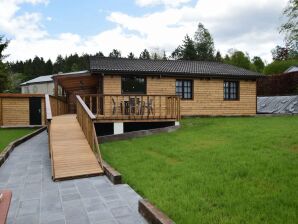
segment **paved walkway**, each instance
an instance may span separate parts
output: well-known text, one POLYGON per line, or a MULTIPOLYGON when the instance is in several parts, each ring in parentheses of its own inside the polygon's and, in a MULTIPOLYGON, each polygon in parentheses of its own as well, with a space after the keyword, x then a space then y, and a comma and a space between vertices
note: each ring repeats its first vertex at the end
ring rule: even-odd
POLYGON ((107 178, 103 176, 58 182, 53 182, 51 179, 50 161, 48 153, 47 134, 44 132, 17 147, 0 169, 0 189, 7 188, 13 190, 13 197, 7 222, 9 224, 31 224, 40 223, 55 224, 66 223, 83 224, 87 223, 110 224, 124 223, 127 224, 140 224, 146 222, 137 211, 138 205, 138 201, 141 197, 136 193, 127 184, 117 185, 112 185, 107 178))

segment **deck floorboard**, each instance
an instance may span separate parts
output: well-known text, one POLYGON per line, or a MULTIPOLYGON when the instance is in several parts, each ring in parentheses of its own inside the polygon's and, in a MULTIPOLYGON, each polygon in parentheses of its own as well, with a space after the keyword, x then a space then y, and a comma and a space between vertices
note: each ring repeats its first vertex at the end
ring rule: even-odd
POLYGON ((51 124, 51 156, 53 168, 53 179, 56 180, 69 179, 76 178, 84 176, 93 176, 103 174, 103 171, 100 166, 91 148, 88 143, 82 130, 76 118, 76 115, 64 115, 53 117, 51 124))

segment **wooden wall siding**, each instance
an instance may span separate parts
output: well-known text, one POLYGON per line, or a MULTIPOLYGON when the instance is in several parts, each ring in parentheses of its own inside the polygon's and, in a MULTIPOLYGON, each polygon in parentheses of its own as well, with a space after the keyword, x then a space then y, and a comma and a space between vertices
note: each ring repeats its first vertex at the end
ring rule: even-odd
POLYGON ((2 98, 2 111, 3 125, 5 126, 24 125, 28 125, 30 124, 29 117, 29 98, 2 98))
MULTIPOLYGON (((240 80, 240 100, 234 101, 227 101, 223 99, 223 80, 217 79, 205 80, 195 79, 193 83, 193 100, 181 100, 181 115, 223 115, 252 115, 256 114, 256 81, 250 81, 240 80)), ((152 94, 156 94, 160 92, 163 94, 175 94, 175 78, 165 78, 157 79, 147 78, 147 93, 152 94)))
POLYGON ((103 94, 114 94, 116 95, 121 94, 121 76, 113 75, 106 75, 104 76, 103 87, 103 94))
MULTIPOLYGON (((256 115, 256 81, 247 80, 240 80, 240 100, 234 101, 225 101, 223 98, 223 80, 219 79, 204 80, 202 79, 194 79, 193 86, 193 100, 181 100, 180 104, 181 106, 181 115, 187 116, 196 115, 208 115, 212 116, 221 115, 256 115)), ((176 78, 158 77, 147 77, 147 95, 175 95, 176 93, 175 87, 176 83, 176 78)), ((104 75, 104 94, 121 94, 121 77, 114 75, 115 76, 104 75)))
MULTIPOLYGON (((0 126, 25 126, 30 125, 29 106, 29 97, 13 97, 10 96, 6 97, 0 97, 0 126)), ((44 98, 41 98, 41 117, 42 125, 45 125, 46 123, 45 106, 45 102, 44 98)))

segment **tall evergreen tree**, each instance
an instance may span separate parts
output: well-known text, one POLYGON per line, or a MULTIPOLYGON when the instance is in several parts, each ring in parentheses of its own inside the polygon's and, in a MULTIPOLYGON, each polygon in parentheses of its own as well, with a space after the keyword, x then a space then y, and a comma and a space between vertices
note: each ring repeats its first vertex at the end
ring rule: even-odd
POLYGON ((144 49, 141 53, 139 57, 141 59, 151 59, 149 51, 146 49, 144 49))
POLYGON ((172 54, 173 59, 195 60, 210 61, 214 60, 214 53, 215 51, 214 46, 214 42, 212 37, 208 30, 208 29, 205 28, 203 24, 199 23, 198 27, 193 39, 187 35, 185 37, 183 41, 183 44, 177 47, 172 54))
POLYGON ((194 41, 187 35, 186 35, 183 41, 183 42, 182 46, 178 46, 174 52, 172 53, 172 57, 176 59, 192 60, 196 60, 197 58, 197 54, 194 41))
POLYGON ((100 51, 96 53, 95 56, 104 57, 104 54, 100 51))
POLYGON ((53 65, 51 60, 49 59, 48 59, 45 65, 45 74, 50 75, 53 73, 53 65))
POLYGON ((219 62, 223 62, 223 61, 220 51, 217 51, 215 58, 215 61, 219 62))
POLYGON ((210 61, 214 60, 214 53, 215 51, 214 46, 214 42, 212 37, 208 30, 209 29, 206 29, 202 23, 199 23, 197 30, 195 33, 194 37, 196 52, 197 50, 197 60, 206 61, 210 61))
POLYGON ((167 60, 168 59, 165 51, 163 53, 163 57, 162 58, 163 60, 167 60))
POLYGON ((135 57, 133 53, 131 52, 130 52, 127 57, 129 59, 134 59, 135 57))
POLYGON ((64 59, 61 55, 58 55, 56 60, 53 66, 53 73, 57 73, 56 74, 60 72, 63 72, 64 68, 63 70, 65 60, 64 59))
POLYGON ((109 57, 120 58, 121 58, 121 52, 119 50, 115 49, 113 49, 111 53, 110 52, 109 57))

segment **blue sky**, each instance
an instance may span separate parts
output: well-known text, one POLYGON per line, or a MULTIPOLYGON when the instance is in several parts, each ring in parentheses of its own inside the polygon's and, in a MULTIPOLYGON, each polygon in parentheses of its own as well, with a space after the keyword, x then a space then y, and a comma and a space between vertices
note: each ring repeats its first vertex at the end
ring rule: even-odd
POLYGON ((89 0, 85 1, 73 0, 0 0, 0 34, 4 34, 11 41, 6 53, 11 54, 7 60, 20 60, 31 58, 36 55, 55 60, 58 54, 67 55, 73 53, 95 53, 102 50, 106 55, 114 48, 119 49, 124 57, 131 51, 137 55, 145 48, 152 52, 160 52, 165 51, 168 55, 179 45, 186 34, 193 35, 196 29, 198 22, 202 22, 209 30, 214 38, 216 49, 225 54, 232 48, 248 52, 252 56, 261 56, 267 60, 271 60, 271 49, 278 44, 282 44, 282 38, 277 30, 280 23, 281 12, 287 1, 283 0, 158 0, 89 0))

